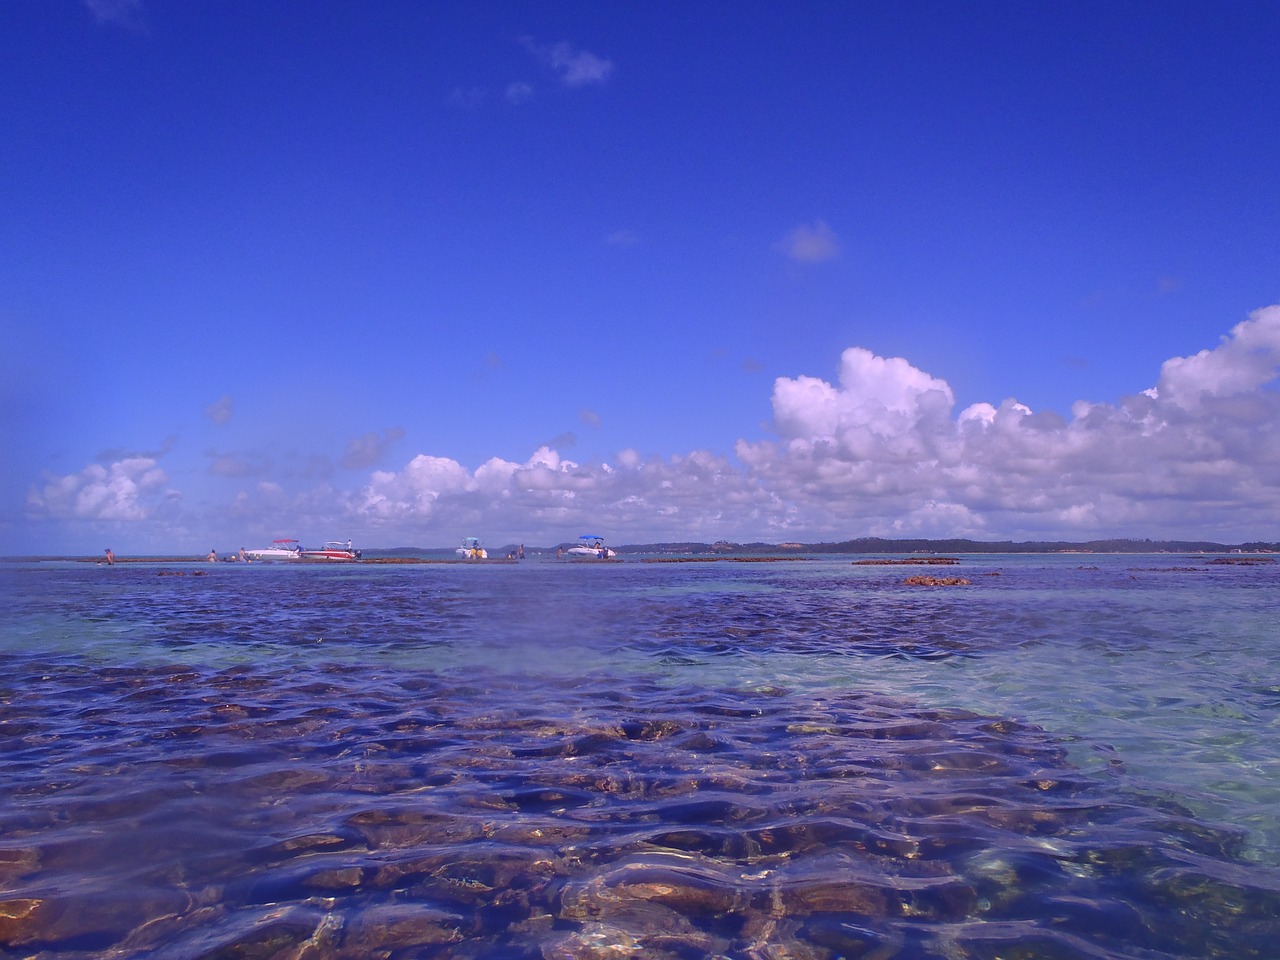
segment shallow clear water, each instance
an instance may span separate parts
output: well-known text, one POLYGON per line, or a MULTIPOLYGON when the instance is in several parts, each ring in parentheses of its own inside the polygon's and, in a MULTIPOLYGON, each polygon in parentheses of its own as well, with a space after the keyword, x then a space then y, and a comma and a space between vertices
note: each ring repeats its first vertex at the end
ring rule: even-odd
POLYGON ((1280 564, 1218 565, 1203 557, 966 557, 955 567, 860 566, 843 556, 773 563, 566 563, 386 565, 0 563, 7 613, 0 630, 0 955, 52 957, 898 957, 913 958, 1274 957, 1280 926, 1280 564), (965 576, 967 586, 909 587, 910 575, 965 576))

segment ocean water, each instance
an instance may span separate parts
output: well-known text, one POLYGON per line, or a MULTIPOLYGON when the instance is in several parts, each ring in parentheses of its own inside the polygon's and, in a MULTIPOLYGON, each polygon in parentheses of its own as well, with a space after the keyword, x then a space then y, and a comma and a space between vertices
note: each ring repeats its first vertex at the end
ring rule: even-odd
POLYGON ((952 567, 871 566, 832 556, 773 562, 524 562, 517 564, 212 564, 0 561, 0 956, 51 958, 809 958, 1067 960, 1090 958, 1277 958, 1280 944, 1280 563, 1214 563, 1207 556, 968 556, 952 567), (965 577, 967 586, 909 586, 910 575, 965 577))

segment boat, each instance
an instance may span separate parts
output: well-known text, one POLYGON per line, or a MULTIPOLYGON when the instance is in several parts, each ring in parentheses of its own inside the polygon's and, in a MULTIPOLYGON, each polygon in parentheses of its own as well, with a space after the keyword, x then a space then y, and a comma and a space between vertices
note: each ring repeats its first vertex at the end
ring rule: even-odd
POLYGON ((244 550, 243 553, 248 559, 257 561, 270 560, 300 560, 301 548, 297 539, 274 539, 270 548, 244 550))
POLYGON ((605 559, 616 557, 616 552, 604 545, 603 538, 597 535, 581 535, 577 545, 571 547, 565 552, 571 556, 586 556, 605 559))
POLYGON ((482 547, 478 538, 474 537, 464 537, 462 543, 455 551, 459 556, 468 559, 487 559, 487 551, 482 547))
POLYGON ((301 559, 312 560, 351 561, 361 559, 362 551, 353 549, 350 539, 345 544, 339 541, 327 541, 320 549, 301 549, 300 553, 301 559))

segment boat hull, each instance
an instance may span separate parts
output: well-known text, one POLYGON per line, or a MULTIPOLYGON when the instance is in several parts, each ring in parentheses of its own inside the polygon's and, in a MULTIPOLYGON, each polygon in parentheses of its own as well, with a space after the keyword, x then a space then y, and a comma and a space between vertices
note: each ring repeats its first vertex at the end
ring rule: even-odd
POLYGON ((258 561, 269 560, 295 560, 300 559, 300 555, 298 551, 271 548, 260 550, 248 550, 244 552, 249 559, 258 561))
POLYGON ((324 542, 323 547, 316 549, 303 549, 300 556, 305 560, 342 561, 352 561, 359 560, 362 555, 361 551, 352 547, 349 540, 346 544, 336 541, 324 542))

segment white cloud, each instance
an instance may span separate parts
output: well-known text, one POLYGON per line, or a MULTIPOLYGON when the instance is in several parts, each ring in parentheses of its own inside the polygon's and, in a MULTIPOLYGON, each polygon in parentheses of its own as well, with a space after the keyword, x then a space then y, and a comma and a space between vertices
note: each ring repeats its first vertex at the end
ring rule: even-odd
POLYGON ((624 451, 615 462, 585 466, 567 459, 551 447, 541 447, 522 464, 493 458, 472 473, 454 460, 418 455, 401 471, 375 473, 358 498, 358 511, 373 522, 402 530, 432 532, 446 530, 460 536, 460 528, 493 530, 495 535, 549 542, 572 537, 579 526, 603 523, 610 532, 679 539, 709 537, 713 540, 731 534, 738 509, 763 517, 776 503, 728 460, 702 452, 672 458, 644 460, 633 451, 624 451))
POLYGON ((1280 307, 1273 306, 1256 312, 1248 319, 1235 326, 1216 348, 1203 350, 1190 357, 1170 359, 1163 364, 1155 394, 1188 409, 1197 409, 1213 398, 1247 393, 1273 380, 1280 362, 1280 307))
POLYGON ((839 244, 835 233, 825 221, 819 219, 811 225, 801 225, 794 228, 776 245, 776 249, 794 261, 806 263, 815 263, 834 259, 839 253, 839 244))
POLYGON ((522 41, 527 50, 554 71, 565 87, 577 87, 604 83, 613 72, 614 65, 611 61, 584 50, 577 50, 570 43, 541 44, 527 37, 522 41))
POLYGON ((736 452, 753 477, 784 501, 794 504, 801 526, 880 534, 1031 536, 1137 535, 1207 536, 1218 530, 1242 533, 1251 521, 1260 524, 1256 535, 1271 539, 1280 509, 1280 395, 1273 387, 1280 368, 1280 306, 1256 311, 1216 348, 1164 363, 1157 387, 1111 405, 1077 403, 1069 420, 1052 413, 1037 414, 1015 400, 971 405, 954 417, 951 387, 897 358, 884 360, 856 347, 844 352, 838 387, 812 377, 780 378, 775 384, 773 402, 778 441, 739 442, 736 452))
POLYGON ((856 445, 865 441, 862 435, 867 432, 883 438, 904 435, 924 417, 945 415, 955 400, 948 385, 917 370, 902 358, 883 359, 862 348, 847 348, 842 357, 839 389, 813 377, 781 378, 775 383, 773 406, 778 433, 785 438, 819 438, 856 445))
POLYGON ((164 498, 167 476, 154 459, 146 457, 136 457, 115 462, 108 465, 92 464, 77 473, 61 476, 46 475, 43 484, 29 489, 26 502, 28 514, 37 518, 60 519, 140 521, 150 518, 156 504, 164 498))
MULTIPOLYGON (((443 545, 464 534, 549 545, 596 527, 616 543, 658 540, 829 540, 865 536, 970 536, 985 539, 1082 539, 1117 536, 1280 540, 1280 305, 1255 311, 1214 348, 1166 361, 1153 386, 1110 403, 1077 402, 1067 416, 1033 410, 1012 398, 957 407, 951 385, 900 357, 884 358, 858 346, 843 351, 834 381, 803 375, 774 381, 772 437, 736 442, 736 459, 705 451, 653 457, 626 448, 604 462, 579 463, 562 453, 568 437, 539 448, 521 463, 495 456, 473 470, 450 458, 419 452, 397 469, 373 471, 357 489, 337 489, 315 474, 306 490, 268 479, 239 491, 231 504, 209 504, 201 518, 182 517, 203 541, 221 523, 232 540, 248 536, 355 537, 368 545, 443 545)), ((130 454, 63 476, 48 476, 27 493, 31 519, 82 521, 153 519, 157 529, 174 520, 175 512, 158 509, 174 497, 155 457, 130 454)), ((398 430, 353 440, 349 465, 384 454, 398 430)))

